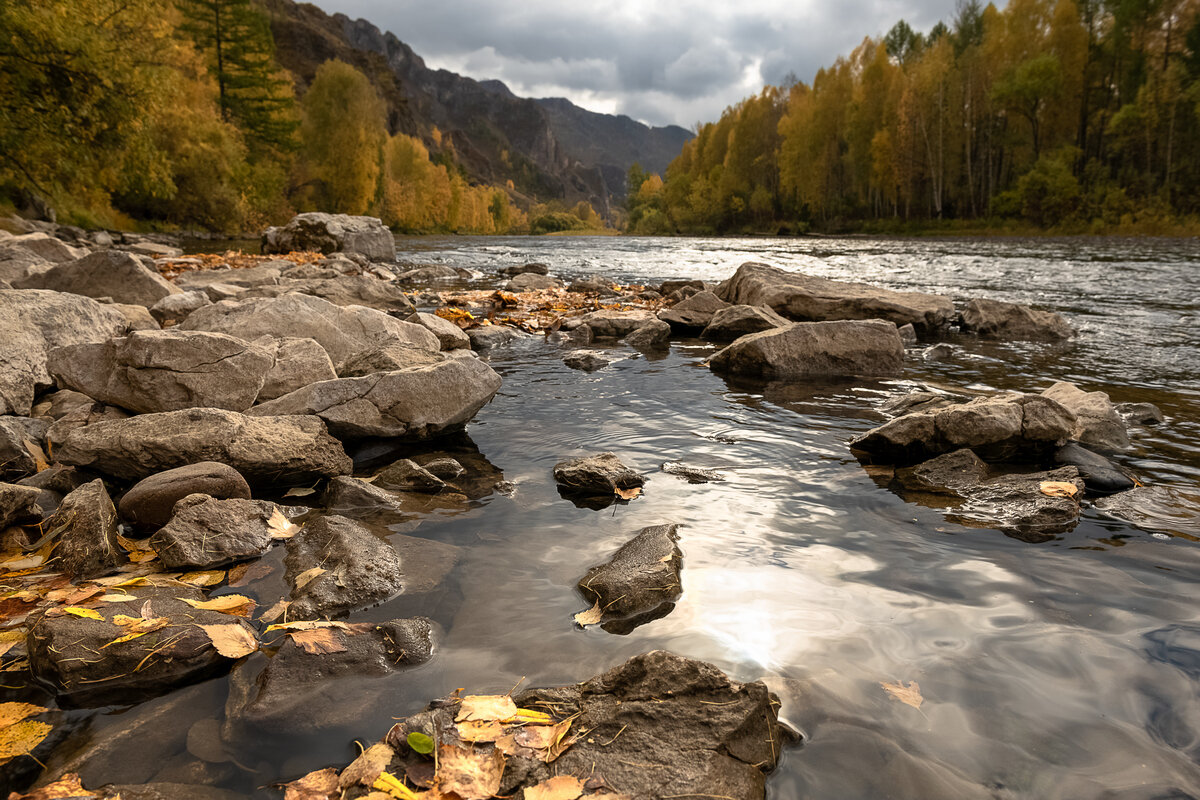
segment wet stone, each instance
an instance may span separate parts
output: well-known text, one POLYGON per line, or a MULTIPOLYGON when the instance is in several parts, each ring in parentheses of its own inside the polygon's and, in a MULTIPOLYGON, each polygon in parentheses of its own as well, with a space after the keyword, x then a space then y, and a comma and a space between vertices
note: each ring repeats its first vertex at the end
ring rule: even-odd
POLYGON ((215 499, 199 493, 182 498, 176 505, 170 521, 150 538, 150 545, 168 569, 212 569, 259 556, 266 552, 273 543, 270 521, 277 508, 274 503, 244 499, 215 499))
POLYGON ((438 493, 446 489, 447 485, 444 480, 410 459, 400 459, 376 475, 376 483, 382 487, 388 487, 408 491, 413 491, 433 494, 438 493))
POLYGON ((568 493, 589 494, 607 496, 613 495, 616 489, 630 489, 643 486, 646 480, 643 476, 625 465, 611 451, 590 456, 562 460, 554 466, 554 477, 561 490, 568 493))
POLYGON ((1111 494, 1135 488, 1135 482, 1112 462, 1105 457, 1091 451, 1076 443, 1071 442, 1058 449, 1054 455, 1054 463, 1063 466, 1072 466, 1077 468, 1089 492, 1100 494, 1111 494))
POLYGON ((588 601, 597 604, 603 612, 605 629, 618 633, 627 633, 642 622, 660 618, 674 608, 674 602, 682 592, 680 577, 683 556, 678 546, 678 526, 672 524, 647 527, 626 543, 605 563, 590 569, 578 583, 578 589, 588 601))
POLYGON ((223 463, 204 461, 164 471, 148 477, 135 484, 120 500, 119 509, 122 518, 144 530, 154 530, 166 524, 170 519, 177 502, 190 495, 199 494, 218 499, 251 498, 250 487, 238 471, 223 463))
POLYGON ((563 363, 568 367, 586 372, 594 372, 607 366, 612 362, 599 351, 583 350, 576 350, 568 353, 563 357, 563 363))

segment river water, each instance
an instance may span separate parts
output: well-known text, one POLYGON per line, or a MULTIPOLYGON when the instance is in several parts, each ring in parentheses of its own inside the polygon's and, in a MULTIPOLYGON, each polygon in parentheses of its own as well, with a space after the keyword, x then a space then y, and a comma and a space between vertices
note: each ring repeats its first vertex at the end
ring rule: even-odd
MULTIPOLYGON (((222 782, 243 792, 354 757, 353 738, 375 741, 392 721, 461 686, 476 693, 579 681, 642 651, 661 648, 713 662, 740 680, 764 679, 782 699, 782 716, 806 737, 769 780, 769 797, 805 800, 1015 798, 1200 798, 1200 538, 1200 527, 1185 507, 1169 526, 1137 528, 1087 507, 1077 529, 1040 545, 949 522, 941 511, 908 503, 874 482, 846 448, 848 439, 880 423, 879 401, 915 386, 1040 391, 1058 379, 1109 392, 1114 401, 1152 401, 1169 417, 1161 427, 1132 429, 1133 448, 1118 459, 1144 483, 1195 491, 1200 464, 1200 244, 1182 240, 462 238, 400 239, 401 262, 461 265, 489 275, 515 262, 542 261, 563 277, 597 272, 623 282, 655 283, 665 278, 725 279, 745 260, 896 288, 1017 301, 1064 312, 1081 332, 1070 344, 989 344, 961 336, 955 357, 935 364, 912 358, 900 380, 835 385, 731 386, 701 364, 716 348, 697 339, 674 343, 668 355, 647 357, 619 344, 601 348, 618 361, 591 375, 563 366, 561 349, 537 337, 491 353, 505 385, 467 430, 476 447, 517 489, 458 508, 431 511, 411 533, 466 546, 452 597, 433 615, 444 630, 433 662, 385 679, 331 681, 312 706, 369 693, 376 702, 352 727, 289 739, 269 757, 239 756, 246 767, 222 782), (579 577, 646 525, 680 523, 684 591, 672 613, 623 635, 573 626, 572 615, 587 606, 574 588, 579 577), (643 498, 601 511, 581 509, 560 497, 551 478, 552 464, 565 457, 610 449, 649 478, 643 498), (666 460, 720 470, 725 482, 694 485, 658 470, 666 460), (925 702, 917 709, 890 698, 882 683, 917 681, 925 702)), ((187 702, 159 701, 82 717, 74 740, 98 741, 134 727, 179 731, 221 715, 225 680, 190 689, 187 702)), ((92 780, 128 777, 116 766, 91 768, 92 780)), ((396 615, 401 606, 385 605, 370 617, 396 615)))

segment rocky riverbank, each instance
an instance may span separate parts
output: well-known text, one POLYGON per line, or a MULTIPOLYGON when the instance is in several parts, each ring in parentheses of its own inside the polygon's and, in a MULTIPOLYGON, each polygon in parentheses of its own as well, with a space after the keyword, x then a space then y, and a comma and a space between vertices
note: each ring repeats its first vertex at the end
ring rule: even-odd
MULTIPOLYGON (((449 267, 404 270, 378 252, 355 252, 361 239, 378 248, 370 223, 339 220, 303 243, 272 232, 269 246, 331 249, 256 258, 159 258, 112 247, 45 258, 50 237, 0 239, 0 259, 12 269, 11 289, 0 291, 0 320, 7 346, 1 390, 4 460, 4 659, 13 677, 50 692, 61 708, 136 702, 230 671, 230 691, 216 740, 233 751, 312 715, 354 723, 354 708, 301 707, 296 699, 327 676, 387 674, 424 662, 437 647, 437 618, 459 547, 381 527, 513 489, 486 459, 457 436, 502 386, 487 354, 538 334, 584 369, 604 369, 614 351, 586 348, 622 340, 634 351, 654 354, 684 336, 730 343, 707 362, 731 382, 853 381, 903 374, 907 360, 935 357, 936 340, 953 325, 985 336, 1063 340, 1071 326, 1058 314, 978 298, 968 301, 816 279, 747 263, 720 286, 680 280, 653 287, 618 285, 600 275, 566 284, 535 263, 472 279, 449 267), (370 606, 403 597, 412 616, 367 621, 370 606), (276 548, 284 551, 282 576, 263 574, 262 558, 276 548), (404 453, 376 464, 381 443, 404 453)), ((514 697, 518 708, 549 708, 546 725, 522 723, 490 740, 463 735, 463 720, 456 700, 436 703, 369 761, 332 775, 308 797, 401 793, 384 773, 416 793, 446 786, 407 742, 419 732, 494 776, 472 792, 539 797, 553 773, 579 779, 578 796, 662 797, 693 793, 762 798, 764 779, 786 740, 765 690, 736 684, 703 664, 650 654, 584 684, 514 697), (732 744, 722 725, 744 737, 746 721, 712 710, 747 692, 761 696, 746 710, 771 744, 770 757, 732 744), (575 716, 573 729, 597 732, 548 760, 527 744, 506 752, 500 738, 537 738, 575 716), (679 699, 656 727, 639 714, 609 715, 608 705, 636 701, 657 707, 669 694, 679 699), (647 752, 674 777, 654 782, 619 765, 647 752), (606 763, 602 782, 587 786, 585 763, 606 763)), ((897 398, 882 409, 895 418, 848 444, 880 483, 915 501, 942 505, 949 516, 1038 541, 1071 528, 1089 495, 1111 494, 1107 508, 1129 508, 1133 478, 1112 461, 1128 443, 1127 425, 1155 422, 1153 409, 1117 409, 1104 395, 1060 383, 1040 393, 979 396, 941 391, 897 398)), ((670 524, 645 527, 600 565, 579 564, 581 607, 576 623, 619 634, 673 611, 689 544, 670 524)), ((636 502, 647 478, 609 454, 563 462, 549 475, 567 500, 589 509, 636 502)), ((197 782, 157 780, 166 796, 205 797, 197 782)), ((38 771, 30 758, 0 766, 27 783, 38 771)), ((312 237, 312 219, 296 227, 312 237)))

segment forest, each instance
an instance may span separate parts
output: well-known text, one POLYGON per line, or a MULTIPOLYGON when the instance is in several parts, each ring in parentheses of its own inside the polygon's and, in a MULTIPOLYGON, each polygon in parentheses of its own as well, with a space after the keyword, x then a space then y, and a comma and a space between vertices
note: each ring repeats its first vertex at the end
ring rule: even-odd
POLYGON ((1004 9, 963 0, 952 19, 923 34, 898 21, 882 38, 866 38, 852 53, 818 72, 810 85, 792 79, 728 108, 717 122, 703 125, 662 177, 635 167, 629 171, 628 230, 641 234, 762 232, 974 230, 989 226, 1080 233, 1196 233, 1200 211, 1200 4, 1193 0, 1011 0, 1004 9))

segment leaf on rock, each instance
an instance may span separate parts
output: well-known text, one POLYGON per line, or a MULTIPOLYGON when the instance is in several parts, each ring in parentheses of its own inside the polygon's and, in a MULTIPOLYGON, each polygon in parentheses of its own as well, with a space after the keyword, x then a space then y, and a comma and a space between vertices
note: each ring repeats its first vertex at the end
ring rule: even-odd
POLYGON ((41 447, 29 439, 23 440, 23 446, 35 462, 36 471, 41 472, 49 468, 49 466, 46 454, 41 447))
POLYGON ((642 488, 638 487, 627 488, 616 487, 614 491, 615 494, 619 499, 629 501, 642 495, 642 488))
POLYGON ((344 791, 357 784, 361 784, 369 787, 381 776, 395 754, 391 747, 383 743, 376 743, 362 752, 357 759, 344 769, 339 778, 338 783, 339 788, 344 791))
POLYGON ((340 796, 337 771, 333 768, 328 768, 310 773, 295 781, 283 785, 285 792, 284 800, 332 800, 340 796))
POLYGON ((1058 497, 1075 498, 1078 493, 1078 488, 1074 483, 1062 481, 1042 481, 1039 485, 1039 489, 1042 494, 1053 497, 1058 497))
POLYGON ((183 574, 179 579, 179 582, 199 587, 205 587, 218 585, 225 580, 226 572, 222 570, 208 570, 206 571, 196 571, 183 574))
POLYGON ((463 800, 489 800, 499 791, 506 759, 500 751, 493 747, 481 748, 473 746, 462 747, 447 743, 438 747, 437 791, 443 794, 455 793, 463 800))
POLYGON ((214 647, 221 656, 233 659, 240 658, 254 652, 258 649, 258 641, 250 631, 242 624, 234 623, 230 624, 198 625, 208 636, 214 647))
POLYGON ((288 631, 288 634, 294 643, 307 653, 312 654, 327 654, 344 652, 348 649, 335 632, 334 628, 319 628, 317 629, 288 631))
POLYGON ((44 786, 32 790, 26 794, 21 795, 11 794, 9 800, 65 800, 69 798, 73 800, 87 800, 100 797, 99 795, 84 788, 77 773, 68 773, 58 780, 44 786))
POLYGON ((300 497, 309 496, 316 493, 315 485, 314 487, 298 487, 289 489, 283 496, 286 497, 300 497))
POLYGON ((576 800, 584 793, 584 782, 575 777, 568 775, 560 775, 524 789, 524 800, 576 800))
POLYGON ((881 685, 892 697, 919 710, 923 702, 923 697, 921 694, 919 684, 915 681, 911 681, 906 687, 902 681, 894 683, 882 682, 881 685))
POLYGON ((55 609, 52 609, 46 613, 50 616, 72 615, 78 617, 103 621, 104 617, 98 612, 93 609, 76 606, 67 606, 55 609))
POLYGON ((19 643, 25 640, 27 632, 23 629, 17 629, 15 630, 0 631, 0 657, 6 654, 19 643))
POLYGON ((318 567, 314 567, 301 573, 296 577, 294 586, 297 592, 328 570, 318 567))
POLYGON ((511 697, 507 695, 470 695, 463 697, 459 711, 455 718, 456 722, 473 721, 503 721, 514 717, 517 712, 517 708, 511 697))
POLYGON ((278 540, 291 539, 300 531, 300 527, 290 522, 277 505, 267 523, 270 533, 272 539, 278 540))
POLYGON ((125 615, 117 615, 110 621, 125 629, 127 633, 103 645, 101 649, 117 644, 135 639, 148 633, 162 629, 170 624, 169 618, 161 617, 146 619, 139 617, 132 617, 125 615))
POLYGON ((47 708, 33 704, 21 702, 6 702, 0 704, 0 729, 13 725, 35 715, 46 712, 47 708))
POLYGON ((203 601, 184 598, 179 599, 196 609, 215 611, 226 614, 243 617, 248 617, 256 607, 255 601, 251 597, 235 594, 218 597, 203 601))
POLYGON ((53 728, 51 724, 34 721, 22 721, 0 729, 0 765, 6 763, 14 758, 31 753, 47 736, 53 728))
POLYGON ((104 586, 88 586, 80 587, 70 586, 65 588, 51 591, 45 595, 45 599, 50 602, 61 603, 68 605, 79 605, 104 592, 104 586))
POLYGON ((494 742, 505 734, 505 728, 500 722, 493 720, 471 720, 457 723, 457 729, 460 737, 466 742, 494 742))
POLYGON ((428 755, 432 753, 434 749, 434 742, 432 738, 425 734, 418 731, 414 731, 409 733, 406 739, 407 744, 414 752, 424 755, 428 755))
POLYGON ((292 631, 297 630, 309 630, 325 628, 336 628, 354 634, 370 631, 375 627, 372 623, 348 623, 337 620, 302 620, 271 625, 264 631, 269 633, 278 630, 292 631))
POLYGON ((574 619, 577 624, 583 627, 600 623, 603 618, 603 611, 600 606, 599 601, 597 601, 592 608, 578 613, 574 615, 574 619))

